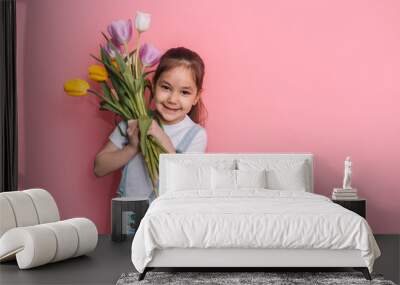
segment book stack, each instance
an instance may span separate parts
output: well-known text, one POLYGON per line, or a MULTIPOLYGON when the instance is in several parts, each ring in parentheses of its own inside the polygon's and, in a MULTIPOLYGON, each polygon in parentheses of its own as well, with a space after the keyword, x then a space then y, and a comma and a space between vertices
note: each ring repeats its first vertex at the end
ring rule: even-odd
POLYGON ((334 188, 332 195, 332 199, 337 200, 357 200, 358 198, 357 189, 353 188, 350 189, 334 188))

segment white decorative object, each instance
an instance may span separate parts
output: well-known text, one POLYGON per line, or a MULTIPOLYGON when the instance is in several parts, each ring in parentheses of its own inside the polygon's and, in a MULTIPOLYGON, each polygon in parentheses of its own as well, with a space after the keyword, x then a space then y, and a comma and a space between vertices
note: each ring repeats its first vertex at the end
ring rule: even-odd
POLYGON ((344 164, 344 172, 343 185, 343 189, 352 189, 351 184, 352 169, 352 165, 351 158, 348 156, 345 161, 344 164))
POLYGON ((20 269, 27 269, 73 257, 85 254, 91 251, 96 247, 98 239, 98 234, 97 229, 94 223, 88 219, 84 218, 76 218, 60 221, 59 212, 55 201, 49 192, 43 189, 29 189, 31 190, 6 192, 0 193, 0 262, 16 259, 20 269))

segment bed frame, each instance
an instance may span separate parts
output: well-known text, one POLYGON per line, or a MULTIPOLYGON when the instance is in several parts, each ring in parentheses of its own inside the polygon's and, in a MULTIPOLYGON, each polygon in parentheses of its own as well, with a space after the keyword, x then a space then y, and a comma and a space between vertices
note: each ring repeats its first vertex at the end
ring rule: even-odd
MULTIPOLYGON (((147 272, 156 268, 231 268, 237 271, 245 271, 250 268, 257 268, 261 269, 270 268, 337 268, 349 267, 362 272, 367 281, 372 279, 359 250, 340 250, 318 249, 270 249, 228 248, 224 249, 218 248, 203 249, 193 248, 170 248, 168 249, 157 249, 154 253, 153 259, 139 276, 139 280, 143 280, 147 272)), ((160 174, 159 189, 160 195, 166 192, 167 170, 167 165, 169 161, 185 159, 192 160, 208 160, 210 161, 222 159, 226 160, 232 159, 249 158, 286 159, 305 160, 308 166, 308 187, 305 191, 313 192, 313 155, 309 153, 296 154, 290 153, 269 154, 261 153, 242 153, 238 154, 226 153, 207 153, 205 154, 161 154, 160 159, 160 174)))

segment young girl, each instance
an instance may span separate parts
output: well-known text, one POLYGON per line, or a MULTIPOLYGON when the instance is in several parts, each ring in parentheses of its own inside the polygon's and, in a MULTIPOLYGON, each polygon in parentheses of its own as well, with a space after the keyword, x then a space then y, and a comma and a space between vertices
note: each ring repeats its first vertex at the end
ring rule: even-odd
MULTIPOLYGON (((165 148, 170 153, 197 152, 205 153, 207 142, 206 130, 198 124, 204 125, 205 110, 201 95, 204 75, 204 62, 197 53, 182 47, 170 49, 163 55, 153 77, 152 86, 155 103, 156 113, 162 124, 161 128, 154 119, 149 129, 148 134, 156 138, 165 148)), ((96 156, 94 167, 95 176, 104 176, 124 166, 117 196, 154 199, 151 181, 146 168, 143 156, 139 150, 139 132, 137 120, 129 120, 128 123, 121 121, 119 125, 123 131, 127 132, 129 139, 121 135, 117 126, 109 137, 109 141, 96 156)))

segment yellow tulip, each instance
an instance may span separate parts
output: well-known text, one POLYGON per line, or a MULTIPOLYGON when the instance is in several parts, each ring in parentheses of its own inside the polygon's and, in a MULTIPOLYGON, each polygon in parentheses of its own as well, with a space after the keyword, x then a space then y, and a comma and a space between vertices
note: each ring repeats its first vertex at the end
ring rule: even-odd
POLYGON ((64 90, 68 95, 73 96, 84 96, 88 95, 87 92, 87 91, 90 87, 89 83, 84 80, 80 79, 70 79, 72 80, 68 80, 64 85, 64 90))
POLYGON ((105 66, 97 65, 91 65, 89 68, 89 78, 95 81, 102 82, 100 81, 104 81, 108 79, 108 75, 106 69, 103 67, 105 66))

